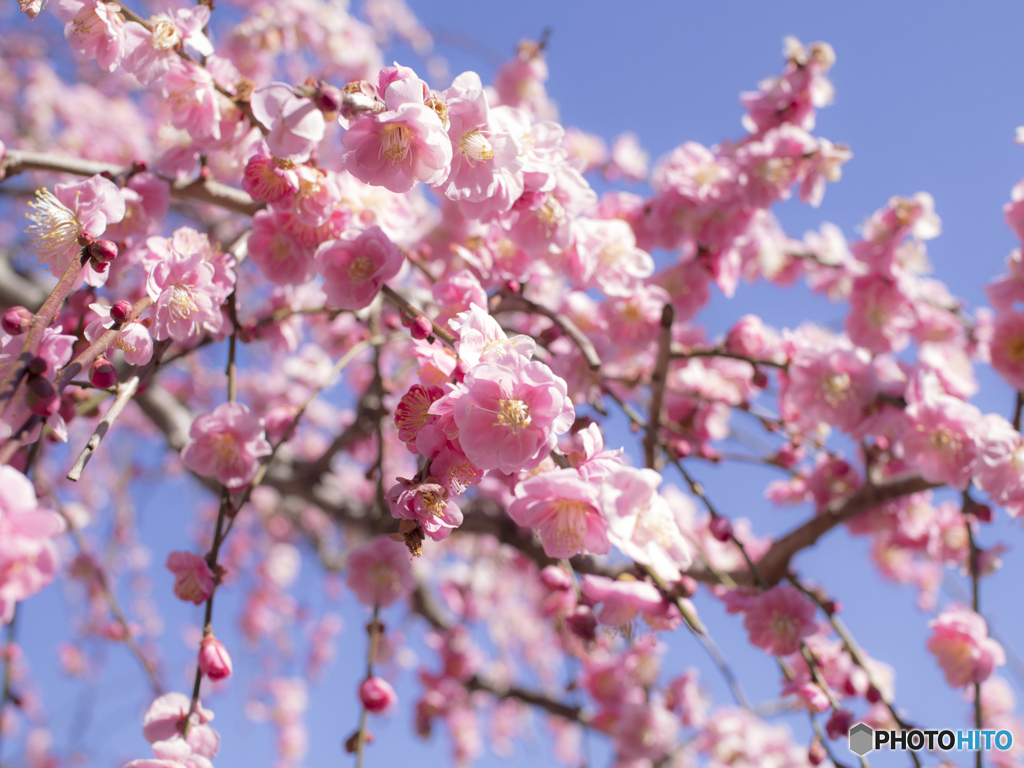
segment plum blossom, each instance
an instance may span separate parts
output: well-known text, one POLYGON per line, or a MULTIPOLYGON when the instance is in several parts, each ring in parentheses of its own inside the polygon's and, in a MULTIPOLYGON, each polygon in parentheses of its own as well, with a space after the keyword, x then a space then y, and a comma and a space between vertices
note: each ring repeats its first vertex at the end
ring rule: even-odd
MULTIPOLYGON (((496 469, 508 473, 534 468, 540 464, 557 442, 557 436, 569 430, 574 418, 574 409, 564 381, 553 374, 547 366, 515 354, 505 356, 498 362, 482 362, 467 373, 464 382, 467 391, 454 403, 454 420, 458 430, 460 444, 467 457, 480 469, 496 469)), ((441 402, 432 407, 436 411, 441 402)))
POLYGON ((518 525, 538 529, 545 553, 550 557, 567 558, 583 553, 606 554, 610 549, 606 522, 601 512, 597 486, 583 479, 575 469, 559 469, 536 475, 520 482, 516 488, 516 499, 508 508, 509 515, 518 525))
POLYGON ((209 762, 219 752, 220 736, 208 723, 214 719, 213 713, 198 704, 191 715, 191 700, 183 694, 174 692, 162 695, 153 701, 145 716, 143 724, 143 736, 152 746, 153 752, 158 761, 177 761, 189 768, 209 768, 209 762), (188 722, 187 736, 184 734, 188 722))
POLYGON ((147 327, 142 322, 129 322, 118 325, 111 315, 111 308, 95 303, 88 306, 96 313, 97 318, 85 328, 84 334, 91 343, 97 340, 105 331, 118 326, 114 346, 123 351, 125 359, 130 365, 145 365, 152 359, 153 351, 153 340, 147 327))
POLYGON ((165 566, 175 577, 173 592, 178 599, 198 605, 202 604, 211 597, 214 592, 216 584, 215 577, 205 558, 197 554, 183 551, 174 551, 168 554, 165 566))
POLYGON ((113 72, 126 52, 127 44, 124 18, 119 12, 121 7, 116 3, 109 3, 102 0, 60 0, 58 11, 61 20, 66 23, 64 34, 71 46, 88 58, 96 58, 100 67, 109 72, 113 72))
POLYGON ((506 355, 515 353, 528 360, 532 357, 537 344, 533 338, 519 334, 510 339, 498 323, 480 306, 472 304, 469 311, 460 313, 449 322, 450 327, 458 333, 459 339, 455 345, 456 353, 468 366, 475 366, 482 362, 498 362, 506 355))
POLYGON ((392 540, 387 536, 378 536, 351 552, 347 564, 347 583, 361 603, 368 606, 387 607, 414 588, 415 583, 406 547, 392 540))
POLYGON ((384 282, 398 274, 404 261, 403 255, 379 227, 373 226, 364 231, 348 230, 338 239, 324 243, 317 248, 315 258, 317 270, 324 278, 324 288, 329 306, 341 309, 356 310, 368 306, 376 296, 384 282))
POLYGON ((876 379, 869 355, 861 350, 837 348, 829 351, 819 350, 809 346, 801 349, 794 355, 787 370, 788 378, 786 397, 800 413, 809 418, 836 426, 845 431, 852 431, 865 417, 865 409, 876 398, 876 379))
POLYGON ((973 481, 997 503, 1005 507, 1012 516, 1018 516, 1024 509, 1024 437, 1004 418, 995 414, 989 414, 984 417, 981 450, 973 481))
POLYGON ((441 119, 433 108, 425 104, 426 83, 414 76, 391 81, 382 93, 386 110, 375 114, 360 116, 342 136, 344 151, 343 161, 347 170, 360 181, 401 193, 410 191, 417 181, 433 185, 441 182, 447 176, 452 157, 452 146, 441 119))
POLYGON ((16 603, 33 595, 49 584, 55 576, 58 568, 58 553, 51 539, 65 531, 64 522, 57 514, 38 505, 34 487, 27 477, 11 466, 0 466, 0 623, 7 623, 12 619, 16 603))
POLYGON ((758 595, 747 598, 744 602, 744 625, 749 634, 751 643, 773 655, 789 655, 797 650, 802 640, 815 632, 814 618, 816 610, 815 604, 792 585, 778 585, 758 595))
POLYGON ((305 162, 324 136, 326 126, 322 112, 311 99, 298 97, 288 84, 274 82, 256 89, 251 95, 250 104, 255 118, 270 131, 265 140, 270 150, 275 157, 299 163, 305 162))
POLYGON ((259 467, 259 458, 271 454, 271 447, 265 438, 263 418, 256 417, 244 403, 222 403, 213 412, 200 415, 194 421, 190 430, 191 442, 182 449, 181 458, 186 467, 204 477, 212 477, 226 487, 233 490, 243 488, 253 480, 259 467))
POLYGON ((155 306, 153 329, 158 340, 170 338, 181 342, 198 333, 202 326, 218 323, 220 319, 220 304, 223 299, 222 292, 214 281, 215 271, 213 266, 198 253, 183 254, 171 249, 165 258, 157 262, 150 271, 147 282, 147 291, 155 306))
POLYGON ((99 175, 79 182, 57 184, 52 194, 45 188, 37 191, 35 200, 29 203, 34 212, 26 215, 33 223, 25 230, 32 238, 33 247, 41 263, 48 264, 53 274, 61 275, 81 248, 79 237, 98 239, 104 232, 108 224, 119 222, 125 214, 124 198, 114 183, 99 175))
POLYGON ((988 635, 987 623, 982 617, 970 609, 960 606, 952 606, 927 625, 932 629, 932 635, 927 642, 927 648, 936 657, 949 685, 958 688, 986 680, 997 667, 1006 664, 1006 657, 1002 646, 988 635))
POLYGON ((416 483, 401 480, 385 494, 392 516, 398 519, 417 521, 428 536, 435 541, 439 541, 447 537, 453 529, 462 524, 464 515, 457 505, 448 500, 449 492, 444 486, 436 482, 436 478, 428 477, 424 482, 416 483))
POLYGON ((203 32, 210 19, 210 7, 202 5, 197 5, 190 8, 181 8, 171 13, 159 13, 149 19, 151 31, 134 21, 128 22, 125 26, 130 52, 125 56, 122 67, 132 74, 144 85, 152 84, 167 75, 177 57, 177 51, 185 45, 202 56, 211 56, 214 52, 213 46, 203 32))

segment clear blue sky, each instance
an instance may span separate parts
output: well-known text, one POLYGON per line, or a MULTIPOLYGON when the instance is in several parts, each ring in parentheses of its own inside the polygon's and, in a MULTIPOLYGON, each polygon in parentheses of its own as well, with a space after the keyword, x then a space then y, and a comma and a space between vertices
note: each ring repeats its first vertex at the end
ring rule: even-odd
MULTIPOLYGON (((836 52, 834 105, 820 112, 816 133, 851 146, 854 155, 840 183, 830 186, 820 210, 789 204, 776 213, 794 237, 831 220, 853 239, 861 222, 893 194, 933 193, 944 234, 928 244, 936 275, 973 306, 986 303, 981 286, 1002 271, 1003 259, 1017 243, 1002 221, 1001 207, 1024 172, 1024 148, 1013 143, 1014 129, 1024 123, 1024 75, 1019 50, 1024 8, 1014 3, 968 5, 945 2, 794 2, 646 3, 447 0, 412 4, 422 20, 448 42, 475 36, 475 48, 440 46, 454 73, 475 68, 487 83, 494 72, 492 58, 510 55, 517 41, 551 27, 549 92, 559 104, 562 122, 611 138, 629 128, 655 158, 688 139, 706 144, 741 135, 739 93, 781 69, 784 36, 831 42, 836 52)), ((928 615, 917 610, 913 591, 880 582, 866 558, 866 544, 837 531, 795 563, 805 576, 823 581, 846 606, 845 619, 866 651, 897 668, 897 702, 912 720, 934 727, 966 726, 969 705, 946 687, 932 657, 924 651, 928 615)), ((339 659, 322 684, 311 691, 309 766, 347 765, 337 746, 357 722, 354 691, 364 651, 363 613, 346 601, 339 659)), ((119 648, 109 649, 111 663, 99 687, 91 728, 85 739, 93 765, 109 765, 115 757, 148 757, 138 722, 143 707, 141 677, 119 648)), ((715 335, 744 313, 758 313, 780 328, 808 318, 824 323, 840 322, 845 311, 799 290, 782 293, 769 287, 742 285, 733 301, 716 300, 700 319, 715 335)), ((224 742, 218 767, 272 765, 269 733, 244 719, 240 705, 255 679, 244 671, 246 654, 235 652, 236 674, 228 693, 211 699, 224 742)), ((1012 546, 1003 571, 983 584, 982 607, 995 609, 994 627, 1009 650, 1024 654, 1024 631, 1019 618, 1019 588, 1024 568, 1016 559, 1021 531, 1003 518, 980 537, 983 547, 1000 537, 1012 546)), ((788 530, 810 510, 775 510, 760 497, 768 474, 755 471, 739 484, 726 473, 696 468, 718 506, 732 516, 749 516, 759 532, 788 530)), ((723 615, 714 602, 698 602, 711 631, 740 674, 753 701, 774 698, 780 686, 774 661, 746 644, 740 621, 723 615)), ((407 708, 376 730, 379 742, 368 751, 367 766, 385 766, 412 757, 425 768, 450 764, 446 737, 424 744, 412 735, 411 713, 407 708)), ((202 498, 202 490, 173 485, 153 490, 153 499, 141 510, 143 530, 167 548, 153 554, 160 563, 168 549, 184 546, 185 510, 202 498)), ((62 620, 61 588, 56 585, 24 606, 23 635, 35 673, 45 682, 55 681, 52 624, 62 620)), ((681 634, 672 639, 667 671, 695 665, 719 704, 730 701, 725 687, 697 644, 681 634)), ((200 614, 169 603, 164 641, 169 677, 186 689, 185 667, 192 651, 178 639, 181 623, 200 614)), ((48 701, 58 742, 64 744, 82 686, 62 684, 48 701)), ((974 401, 984 410, 1008 414, 1013 394, 986 371, 978 371, 984 393, 974 401)), ((488 756, 479 765, 537 766, 551 764, 542 737, 506 763, 488 756)), ((238 615, 236 594, 217 601, 221 623, 238 615)), ((318 609, 308 566, 297 592, 318 609)), ((416 693, 412 673, 400 678, 399 693, 407 704, 416 693)), ((401 63, 423 68, 412 55, 399 49, 393 54, 401 63)), ((156 588, 169 592, 169 577, 155 568, 156 588)), ((806 719, 789 718, 801 739, 806 739, 806 719)), ((594 766, 609 763, 596 740, 594 766)), ((898 765, 897 760, 873 756, 872 765, 898 765)), ((398 627, 403 616, 397 611, 389 622, 398 627)), ((1021 696, 1024 689, 1004 670, 1021 696)), ((619 443, 632 439, 619 428, 619 443)))

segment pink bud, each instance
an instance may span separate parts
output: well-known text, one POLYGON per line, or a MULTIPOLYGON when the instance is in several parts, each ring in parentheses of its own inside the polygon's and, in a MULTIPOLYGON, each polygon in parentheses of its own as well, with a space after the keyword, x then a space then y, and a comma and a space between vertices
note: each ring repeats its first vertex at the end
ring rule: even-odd
POLYGON ((732 535, 732 527, 730 522, 726 517, 717 516, 711 520, 709 527, 710 532, 715 539, 721 542, 725 542, 729 541, 732 535))
POLYGON ((761 355, 765 347, 765 330, 761 319, 755 315, 747 315, 739 319, 727 336, 726 343, 727 350, 735 354, 755 358, 761 355))
POLYGON ((866 700, 870 703, 874 704, 879 702, 882 698, 881 692, 874 686, 870 686, 865 695, 866 700))
POLYGON ((453 374, 457 382, 462 383, 465 376, 469 371, 469 366, 461 359, 459 359, 454 370, 453 374))
POLYGON ((19 335, 28 331, 33 315, 31 311, 24 307, 20 306, 13 306, 4 313, 2 320, 2 327, 5 332, 11 335, 19 335))
POLYGON ((816 738, 811 744, 808 750, 808 761, 813 765, 819 765, 826 759, 827 755, 825 748, 821 741, 816 738))
POLYGON ((411 323, 410 327, 411 335, 416 339, 422 340, 427 338, 433 333, 433 327, 431 321, 424 316, 420 315, 411 323))
POLYGON ((690 576, 683 574, 676 586, 676 592, 685 597, 690 597, 696 593, 698 589, 698 582, 690 576))
POLYGON ((342 94, 340 89, 330 84, 320 80, 312 97, 314 104, 323 112, 329 113, 336 112, 340 109, 342 101, 342 94))
POLYGON ((988 523, 992 521, 993 515, 991 507, 985 504, 976 504, 971 507, 971 512, 977 520, 984 523, 988 523))
POLYGON ((391 685, 385 680, 375 675, 364 680, 359 687, 359 699, 367 711, 375 714, 384 712, 397 702, 397 695, 391 685))
POLYGON ((97 240, 88 246, 88 252, 91 258, 98 262, 105 263, 116 259, 118 255, 118 249, 115 243, 109 240, 97 240))
POLYGON ((832 715, 826 723, 826 732, 829 738, 834 740, 847 735, 853 722, 853 713, 849 710, 844 709, 834 710, 832 715))
POLYGON ((77 414, 76 401, 70 394, 64 394, 62 397, 59 412, 65 423, 69 423, 77 414))
POLYGON ((46 419, 59 411, 61 402, 50 382, 44 378, 34 378, 28 383, 27 394, 27 402, 32 413, 46 419))
POLYGON ((115 322, 122 322, 130 316, 132 311, 132 303, 122 300, 117 302, 111 307, 110 316, 115 322))
POLYGON ((550 565, 541 570, 540 577, 541 581, 548 590, 553 591, 563 591, 570 590, 573 584, 572 578, 563 569, 553 565, 550 565))
POLYGON ((78 237, 77 241, 80 246, 84 248, 88 247, 95 241, 95 237, 91 233, 87 231, 83 231, 78 237))
POLYGON ((107 389, 113 386, 117 383, 117 372, 113 365, 103 357, 99 357, 94 361, 91 372, 90 380, 93 386, 99 389, 107 389))
POLYGON ((769 382, 767 375, 763 371, 758 368, 754 372, 751 378, 751 383, 755 388, 763 389, 767 387, 769 382))
POLYGON ((585 606, 577 606, 575 610, 565 619, 566 626, 572 634, 586 641, 593 641, 596 637, 597 620, 590 608, 585 606))
POLYGON ((223 645, 213 634, 205 636, 201 641, 198 659, 198 663, 201 673, 210 679, 216 681, 228 678, 232 675, 232 663, 228 653, 223 645))
POLYGON ((49 365, 45 358, 40 356, 36 356, 29 362, 28 369, 29 374, 37 376, 43 376, 49 369, 49 365))

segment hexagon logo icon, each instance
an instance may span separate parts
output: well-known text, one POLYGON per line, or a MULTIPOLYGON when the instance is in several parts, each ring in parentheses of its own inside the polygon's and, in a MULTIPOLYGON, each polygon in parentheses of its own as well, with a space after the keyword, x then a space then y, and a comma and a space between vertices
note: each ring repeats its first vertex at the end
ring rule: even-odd
POLYGON ((873 729, 869 726, 863 723, 858 723, 851 728, 849 732, 849 747, 850 751, 862 757, 873 750, 873 729))

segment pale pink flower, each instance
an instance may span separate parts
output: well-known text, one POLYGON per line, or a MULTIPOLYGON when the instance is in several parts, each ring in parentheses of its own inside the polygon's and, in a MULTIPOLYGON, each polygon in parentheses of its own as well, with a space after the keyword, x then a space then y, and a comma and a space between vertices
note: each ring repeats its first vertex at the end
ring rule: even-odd
POLYGON ((658 761, 671 752, 676 743, 676 736, 680 726, 679 719, 661 704, 656 703, 627 703, 620 712, 611 734, 616 744, 620 760, 637 760, 658 761))
POLYGON ((252 231, 247 242, 247 247, 252 260, 268 280, 279 285, 300 285, 312 278, 316 271, 313 250, 288 233, 286 225, 291 214, 280 213, 272 210, 262 210, 252 217, 252 231))
POLYGON ((618 219, 593 219, 582 217, 575 221, 575 248, 567 253, 567 272, 578 289, 598 288, 607 296, 623 297, 632 294, 643 279, 653 275, 654 261, 647 252, 637 247, 635 235, 628 223, 618 219))
POLYGON ((105 231, 108 224, 119 222, 125 214, 125 202, 116 184, 98 175, 82 181, 55 185, 53 195, 45 188, 36 192, 36 199, 28 204, 35 211, 27 216, 33 223, 25 230, 32 238, 33 247, 41 263, 49 264, 52 274, 61 275, 81 248, 77 239, 83 235, 97 240, 105 231))
POLYGON ((428 477, 423 483, 414 483, 401 480, 388 491, 386 497, 392 516, 396 518, 417 521, 429 537, 436 542, 445 538, 463 522, 463 514, 457 505, 448 500, 449 491, 432 477, 428 477))
POLYGON ((997 312, 990 344, 991 366, 1015 389, 1024 391, 1024 313, 1011 310, 997 312))
MULTIPOLYGON (((222 120, 222 98, 218 91, 212 74, 208 68, 175 57, 168 60, 169 69, 163 79, 163 93, 168 105, 173 126, 187 132, 194 142, 200 146, 213 145, 222 138, 221 126, 222 120)), ((207 6, 194 6, 199 10, 207 6)))
POLYGON ((995 414, 987 414, 983 421, 981 448, 974 479, 978 486, 990 496, 993 501, 1005 507, 1012 516, 1017 516, 1024 508, 1024 437, 1004 418, 995 414))
POLYGON ((159 13, 149 19, 152 32, 136 22, 129 22, 125 25, 130 51, 124 58, 122 67, 132 74, 144 85, 148 85, 167 75, 182 46, 187 46, 202 56, 211 56, 214 52, 213 46, 203 32, 210 19, 210 7, 203 5, 198 5, 188 8, 179 9, 172 14, 159 13))
POLYGON ((348 230, 337 239, 324 243, 317 248, 315 259, 317 269, 324 279, 324 288, 329 306, 342 309, 355 310, 368 306, 379 292, 383 283, 398 274, 404 262, 404 256, 379 227, 373 226, 364 231, 348 230))
POLYGON ((274 82, 253 90, 250 101, 254 117, 271 132, 264 139, 275 157, 302 163, 309 159, 311 153, 323 138, 326 126, 322 112, 311 99, 298 97, 288 84, 274 82))
POLYGON ((43 0, 18 0, 19 10, 26 15, 29 20, 34 20, 38 15, 42 9, 43 5, 43 0))
POLYGON ((498 214, 508 211, 524 189, 521 154, 524 149, 510 133, 498 131, 490 124, 488 103, 479 76, 473 72, 466 72, 458 76, 442 96, 447 105, 449 122, 447 130, 451 145, 450 172, 442 187, 443 193, 452 201, 479 204, 464 212, 482 220, 488 220, 498 214))
POLYGON ((483 471, 477 467, 458 449, 449 443, 438 452, 431 465, 431 474, 436 477, 451 495, 462 495, 471 486, 478 484, 483 479, 483 471))
POLYGON ((792 585, 779 585, 759 594, 747 598, 744 605, 744 625, 749 634, 751 643, 773 655, 788 655, 798 650, 801 641, 815 632, 814 618, 816 610, 815 604, 792 585))
MULTIPOLYGON (((153 353, 153 340, 147 328, 140 322, 121 323, 113 345, 123 351, 126 362, 132 365, 145 365, 151 360, 153 353)), ((90 342, 94 342, 107 330, 114 328, 116 324, 110 315, 111 308, 95 303, 89 305, 98 317, 84 328, 84 335, 90 342)))
POLYGON ((387 607, 404 595, 410 593, 415 586, 407 548, 402 544, 382 535, 375 538, 351 552, 347 562, 347 584, 362 604, 369 606, 387 607))
POLYGON ((901 350, 909 343, 910 333, 916 323, 913 307, 904 291, 905 287, 900 281, 875 273, 854 279, 849 300, 851 308, 846 320, 845 327, 851 341, 855 344, 875 353, 881 353, 901 350))
POLYGON ((454 417, 462 449, 470 460, 482 470, 497 469, 508 474, 538 466, 555 446, 559 435, 569 430, 575 414, 564 380, 556 376, 542 363, 530 361, 518 354, 504 356, 500 362, 480 363, 467 373, 464 382, 467 391, 455 402, 454 417))
POLYGON ((624 449, 605 449, 603 433, 597 423, 592 423, 575 434, 575 439, 582 450, 571 450, 566 455, 569 464, 577 470, 584 479, 591 481, 599 481, 623 465, 621 457, 624 449))
POLYGON ((970 482, 980 450, 980 437, 982 425, 982 414, 976 407, 943 392, 934 373, 926 373, 914 380, 907 390, 908 407, 904 410, 909 423, 900 440, 907 463, 918 471, 925 480, 940 483, 947 483, 960 490, 966 489, 970 482))
POLYGON ((803 416, 835 426, 845 431, 852 431, 865 417, 865 409, 874 401, 877 390, 875 374, 868 355, 864 350, 844 349, 820 350, 808 346, 801 349, 794 355, 787 372, 788 384, 785 389, 785 397, 803 416))
POLYGON ((173 759, 189 765, 189 759, 194 755, 210 760, 218 754, 220 738, 216 731, 207 724, 214 718, 213 713, 198 704, 194 713, 190 716, 191 700, 183 694, 174 692, 162 695, 153 701, 145 716, 143 724, 143 736, 153 747, 154 755, 159 759, 173 759), (184 737, 185 722, 189 721, 188 737, 184 737))
POLYGON ((53 580, 58 567, 58 553, 51 539, 66 530, 63 521, 57 514, 38 505, 35 490, 30 480, 10 465, 0 466, 0 623, 7 623, 12 617, 15 602, 26 599, 41 590, 53 580))
POLYGON ((955 606, 939 614, 938 619, 928 622, 933 634, 927 641, 927 649, 936 656, 950 686, 960 688, 970 684, 985 681, 997 667, 1006 664, 1005 652, 997 641, 988 636, 987 622, 975 612, 965 607, 955 606))
POLYGON ((678 714, 684 726, 701 728, 706 724, 710 703, 706 695, 702 692, 698 682, 699 678, 699 671, 692 668, 669 681, 665 694, 667 707, 678 714))
POLYGON ((663 479, 655 470, 621 467, 605 478, 602 490, 602 506, 608 521, 608 539, 624 554, 637 562, 650 566, 665 581, 677 581, 691 562, 690 550, 667 503, 656 491, 663 479))
POLYGON ((467 365, 472 367, 484 362, 498 362, 507 355, 516 354, 528 360, 532 357, 536 347, 536 341, 529 336, 517 335, 509 339, 498 322, 480 306, 473 304, 468 311, 460 313, 449 322, 450 327, 458 333, 459 339, 455 345, 456 352, 467 365))
POLYGON ((240 489, 249 484, 255 476, 259 466, 259 458, 271 454, 271 447, 265 438, 263 420, 252 413, 246 404, 228 402, 221 404, 213 412, 200 415, 194 421, 190 430, 191 442, 182 450, 181 457, 186 467, 204 477, 213 477, 223 485, 232 490, 240 489))
POLYGON ((648 153, 642 149, 637 136, 632 132, 628 131, 619 135, 612 144, 610 162, 605 174, 610 180, 620 177, 632 181, 643 181, 647 180, 650 157, 648 153))
POLYGON ((369 713, 380 714, 386 712, 397 703, 398 697, 390 683, 378 676, 372 676, 367 678, 360 684, 358 692, 360 702, 369 713))
POLYGON ((345 168, 360 181, 399 193, 408 192, 418 180, 433 185, 445 180, 452 158, 452 144, 436 111, 424 103, 425 83, 414 76, 390 82, 383 94, 386 111, 358 118, 342 136, 345 168))
POLYGON ((80 51, 86 58, 96 58, 100 67, 112 73, 119 63, 126 50, 125 19, 119 14, 120 6, 116 3, 109 3, 102 0, 60 0, 58 11, 61 20, 66 23, 64 35, 73 49, 80 51))
MULTIPOLYGON (((166 250, 166 257, 161 259, 150 269, 146 286, 148 294, 154 303, 154 324, 153 329, 158 340, 169 338, 182 342, 198 333, 203 326, 216 326, 221 322, 220 305, 223 299, 222 292, 214 281, 216 268, 199 253, 182 254, 174 250, 166 250)), ((155 241, 160 242, 163 238, 151 238, 146 242, 152 250, 155 241)))
POLYGON ((595 603, 603 603, 602 608, 598 616, 600 623, 609 626, 620 626, 630 624, 640 612, 646 616, 655 616, 664 612, 668 605, 656 587, 648 582, 632 580, 613 580, 606 577, 587 574, 582 578, 582 591, 584 596, 595 603))
POLYGON ((538 529, 545 553, 550 557, 567 558, 584 553, 605 554, 610 551, 606 522, 601 512, 597 485, 584 480, 575 469, 559 469, 536 475, 520 482, 516 488, 516 499, 508 508, 508 515, 520 526, 538 529))
POLYGON ((175 580, 173 588, 173 592, 178 599, 198 605, 204 603, 215 591, 215 578, 205 558, 197 554, 183 551, 173 551, 168 555, 165 567, 174 574, 175 580))

